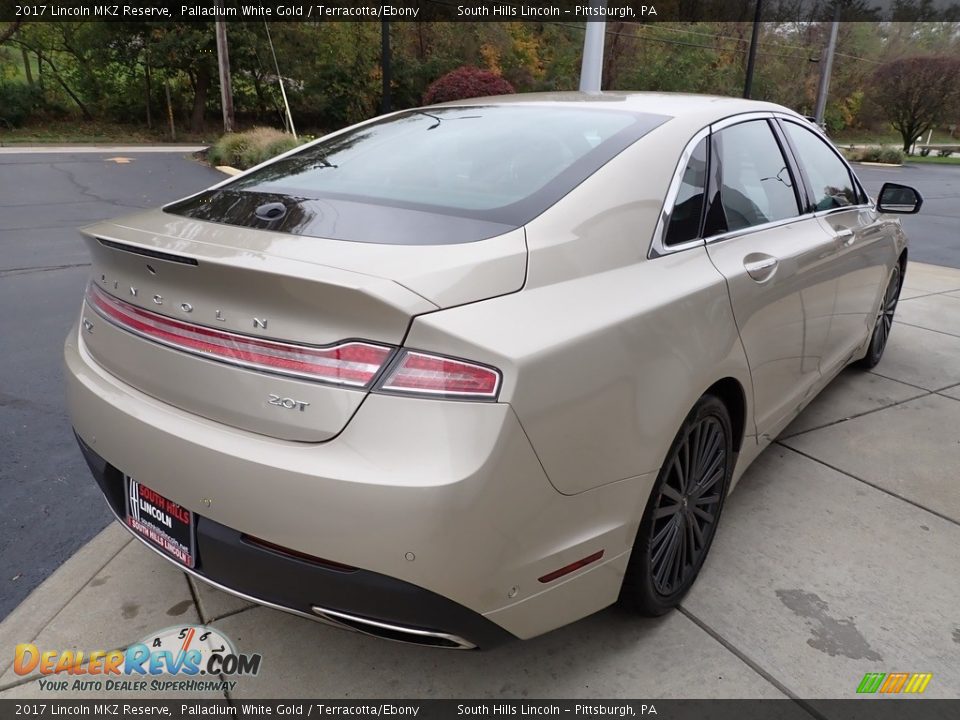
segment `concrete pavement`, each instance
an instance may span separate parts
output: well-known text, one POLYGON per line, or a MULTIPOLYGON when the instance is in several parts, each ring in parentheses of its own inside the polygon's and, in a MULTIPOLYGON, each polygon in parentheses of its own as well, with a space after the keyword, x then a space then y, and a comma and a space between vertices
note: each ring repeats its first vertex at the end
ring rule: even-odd
POLYGON ((166 626, 203 622, 225 632, 243 652, 261 652, 264 666, 256 678, 242 678, 230 697, 408 698, 413 697, 537 698, 588 697, 755 697, 852 698, 865 672, 933 672, 925 697, 960 698, 960 488, 956 471, 960 461, 960 270, 910 263, 896 323, 884 358, 872 373, 848 368, 761 456, 732 495, 704 572, 679 611, 655 620, 635 618, 613 608, 531 641, 511 644, 491 652, 462 653, 401 645, 349 633, 242 601, 195 582, 139 544, 114 523, 63 565, 0 625, 0 698, 77 698, 78 694, 41 691, 37 675, 17 676, 12 669, 14 643, 33 642, 45 649, 120 649, 166 626))

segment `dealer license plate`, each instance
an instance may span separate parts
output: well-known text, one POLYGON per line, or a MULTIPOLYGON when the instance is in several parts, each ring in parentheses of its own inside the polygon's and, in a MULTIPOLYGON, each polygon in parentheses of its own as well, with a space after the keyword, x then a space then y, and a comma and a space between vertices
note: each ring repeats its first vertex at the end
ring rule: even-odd
POLYGON ((130 477, 125 475, 126 505, 126 521, 129 527, 140 536, 184 566, 193 568, 195 564, 195 538, 193 513, 130 477))

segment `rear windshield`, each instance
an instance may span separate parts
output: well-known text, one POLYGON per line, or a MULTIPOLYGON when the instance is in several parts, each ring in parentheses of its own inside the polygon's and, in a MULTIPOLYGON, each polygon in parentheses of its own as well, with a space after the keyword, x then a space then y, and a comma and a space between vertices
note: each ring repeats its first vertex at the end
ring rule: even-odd
MULTIPOLYGON (((300 204, 296 227, 285 227, 279 218, 276 229, 302 233, 312 225, 302 210, 321 200, 328 211, 336 201, 475 220, 467 238, 447 237, 446 242, 466 241, 524 224, 550 206, 623 149, 666 120, 664 116, 624 111, 544 106, 445 106, 406 112, 336 135, 240 178, 205 197, 199 215, 190 200, 170 206, 166 210, 210 220, 261 227, 255 222, 229 216, 255 209, 238 200, 238 194, 253 194, 258 200, 300 204), (216 203, 213 194, 227 192, 233 203, 216 203), (222 208, 224 217, 217 217, 217 207, 222 208)), ((346 237, 342 239, 393 242, 390 238, 346 237)), ((340 234, 350 234, 349 228, 340 228, 340 234)))

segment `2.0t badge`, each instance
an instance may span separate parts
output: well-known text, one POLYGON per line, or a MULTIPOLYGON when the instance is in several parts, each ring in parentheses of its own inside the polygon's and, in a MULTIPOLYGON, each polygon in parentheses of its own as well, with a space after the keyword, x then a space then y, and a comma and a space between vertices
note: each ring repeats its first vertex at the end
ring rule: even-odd
POLYGON ((300 401, 287 397, 282 397, 271 393, 268 397, 268 404, 269 404, 287 409, 295 409, 303 412, 311 404, 308 402, 300 401))

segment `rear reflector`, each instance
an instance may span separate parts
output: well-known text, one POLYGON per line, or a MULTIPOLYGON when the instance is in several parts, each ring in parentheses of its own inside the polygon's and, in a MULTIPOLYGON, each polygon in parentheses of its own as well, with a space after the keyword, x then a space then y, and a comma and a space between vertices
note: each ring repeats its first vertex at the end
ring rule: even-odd
POLYGON ((499 390, 500 376, 498 371, 489 367, 455 359, 413 351, 403 350, 399 359, 378 386, 378 390, 408 394, 467 399, 495 399, 499 390))
POLYGON ((107 320, 119 327, 146 338, 176 349, 218 361, 284 375, 357 388, 367 388, 387 362, 394 350, 390 347, 351 340, 335 346, 321 348, 260 339, 183 322, 135 306, 113 297, 91 283, 87 293, 87 303, 107 320))
POLYGON ((584 558, 538 578, 539 583, 548 583, 563 576, 571 573, 602 558, 605 550, 600 550, 584 558))

